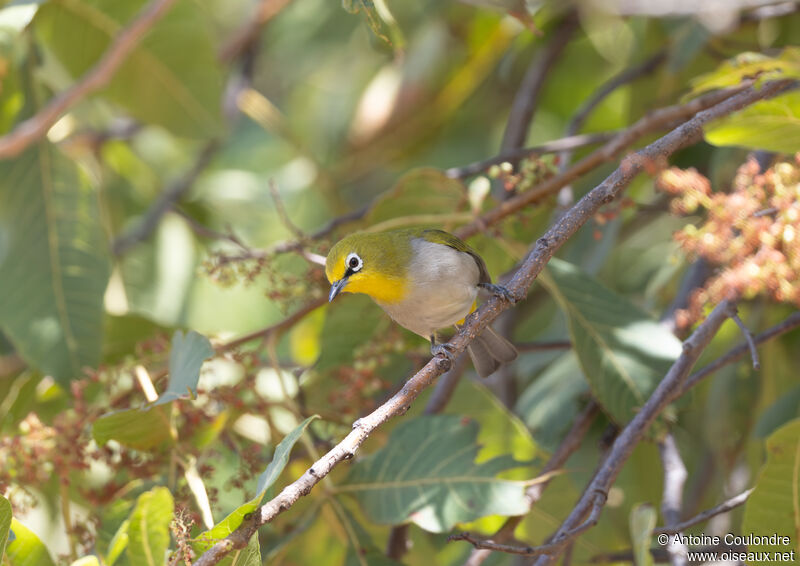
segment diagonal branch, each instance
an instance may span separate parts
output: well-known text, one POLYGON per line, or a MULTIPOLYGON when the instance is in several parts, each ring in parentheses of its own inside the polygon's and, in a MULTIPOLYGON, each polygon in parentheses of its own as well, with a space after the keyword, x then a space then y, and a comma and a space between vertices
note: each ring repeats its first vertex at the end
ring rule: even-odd
MULTIPOLYGON (((653 421, 670 402, 670 395, 685 380, 694 364, 729 315, 730 302, 723 300, 708 317, 683 344, 683 351, 643 407, 616 438, 606 458, 597 471, 570 514, 546 544, 536 547, 515 548, 514 553, 540 557, 536 563, 548 564, 563 551, 569 542, 596 524, 606 500, 606 495, 624 464, 653 421)), ((509 552, 508 545, 498 545, 491 541, 481 541, 481 548, 509 552)))
POLYGON ((120 65, 136 47, 141 39, 160 18, 169 10, 176 0, 153 0, 140 11, 135 20, 115 36, 111 44, 95 66, 86 72, 77 83, 55 97, 43 108, 33 116, 21 123, 10 133, 0 137, 0 158, 9 158, 18 155, 30 144, 44 136, 61 115, 83 98, 107 85, 120 65))
MULTIPOLYGON (((614 200, 646 165, 656 159, 664 158, 681 148, 696 142, 702 138, 702 127, 711 120, 729 114, 757 101, 774 96, 795 85, 789 81, 766 82, 758 91, 751 85, 717 105, 698 114, 673 131, 634 154, 624 159, 620 167, 603 182, 588 193, 538 240, 507 286, 512 298, 523 299, 535 279, 558 249, 605 204, 614 200)), ((293 505, 341 462, 352 458, 357 450, 373 431, 391 418, 404 413, 421 392, 449 368, 450 364, 446 358, 434 357, 403 385, 401 390, 373 412, 355 422, 351 432, 300 477, 245 519, 239 527, 204 553, 194 566, 209 566, 217 563, 232 550, 245 547, 256 530, 293 505)), ((727 302, 720 305, 686 342, 684 352, 645 406, 618 438, 592 484, 557 534, 553 542, 558 542, 565 533, 591 527, 585 518, 593 519, 602 507, 599 494, 606 492, 625 460, 652 420, 668 401, 667 395, 686 375, 707 343, 727 316, 727 302)), ((513 306, 510 300, 495 296, 469 317, 450 343, 453 355, 464 352, 468 344, 502 312, 513 306)))
POLYGON ((139 223, 116 238, 112 244, 112 253, 118 257, 123 255, 137 244, 147 239, 157 227, 162 218, 193 185, 196 180, 207 167, 219 149, 219 144, 216 140, 212 140, 201 150, 192 166, 185 174, 168 185, 146 211, 139 223))

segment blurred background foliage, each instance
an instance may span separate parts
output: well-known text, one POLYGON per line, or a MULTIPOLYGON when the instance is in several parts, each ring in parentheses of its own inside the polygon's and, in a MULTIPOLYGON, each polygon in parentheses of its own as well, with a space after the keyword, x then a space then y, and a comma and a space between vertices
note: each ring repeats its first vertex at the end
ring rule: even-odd
MULTIPOLYGON (((455 231, 515 193, 530 190, 593 150, 540 154, 468 172, 459 168, 510 151, 577 134, 603 134, 627 128, 650 111, 753 77, 800 76, 800 17, 793 2, 714 4, 716 12, 672 9, 670 2, 607 3, 500 0, 393 2, 302 0, 179 0, 145 36, 103 89, 74 105, 37 143, 0 161, 0 496, 0 538, 2 564, 139 564, 188 563, 279 488, 301 474, 429 357, 426 343, 396 326, 364 296, 346 296, 329 306, 321 260, 335 239, 354 230, 425 224, 455 231), (543 71, 529 126, 514 141, 515 99, 537 64, 543 71), (572 121, 588 99, 630 69, 640 69, 608 91, 579 123, 572 121)), ((636 178, 622 202, 613 203, 576 233, 522 303, 496 324, 522 346, 518 363, 483 382, 468 369, 440 416, 425 408, 431 392, 425 392, 406 415, 374 432, 352 464, 340 466, 311 493, 260 531, 247 548, 226 564, 462 564, 471 547, 445 540, 454 527, 493 534, 507 516, 526 513, 523 493, 578 417, 595 401, 601 408, 576 451, 514 532, 526 544, 540 544, 566 516, 617 431, 632 417, 680 352, 680 337, 723 293, 686 312, 685 283, 710 276, 701 244, 683 251, 672 233, 703 222, 705 204, 670 208, 671 195, 690 200, 701 180, 674 182, 670 197, 658 189, 654 174, 636 178), (384 553, 391 527, 408 523, 408 551, 384 553)), ((623 467, 598 526, 576 541, 572 561, 630 562, 643 503, 660 503, 663 473, 655 442, 672 433, 689 471, 683 512, 686 517, 755 485, 752 501, 693 532, 756 531, 770 503, 769 487, 756 484, 769 446, 775 446, 763 474, 793 488, 782 457, 799 443, 798 332, 762 345, 760 372, 743 363, 725 367, 675 404, 623 467)), ((748 275, 764 285, 745 289, 740 315, 754 332, 779 322, 799 304, 796 241, 800 194, 794 154, 800 150, 800 96, 790 93, 718 122, 703 142, 676 153, 669 162, 704 178, 714 193, 759 186, 762 204, 783 213, 775 247, 789 259, 748 275), (777 182, 741 170, 753 150, 765 169, 783 153, 777 182)), ((90 68, 146 3, 142 0, 0 1, 0 133, 9 133, 90 68)), ((585 173, 555 197, 524 208, 469 238, 497 280, 515 265, 555 217, 618 166, 612 159, 585 173)), ((703 358, 711 361, 740 340, 740 330, 728 322, 703 358)), ((796 535, 797 507, 768 528, 796 535)), ((485 564, 529 563, 494 552, 485 564)), ((637 141, 639 147, 667 130, 662 127, 637 141)), ((701 233, 724 237, 707 224, 701 233)))

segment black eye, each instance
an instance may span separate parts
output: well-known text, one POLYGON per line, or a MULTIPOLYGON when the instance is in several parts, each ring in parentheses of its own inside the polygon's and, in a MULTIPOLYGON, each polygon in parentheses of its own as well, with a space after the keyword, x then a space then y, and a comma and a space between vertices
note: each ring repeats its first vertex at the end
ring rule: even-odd
POLYGON ((354 272, 360 270, 363 265, 362 259, 355 253, 352 253, 347 256, 346 260, 346 264, 349 270, 354 272))

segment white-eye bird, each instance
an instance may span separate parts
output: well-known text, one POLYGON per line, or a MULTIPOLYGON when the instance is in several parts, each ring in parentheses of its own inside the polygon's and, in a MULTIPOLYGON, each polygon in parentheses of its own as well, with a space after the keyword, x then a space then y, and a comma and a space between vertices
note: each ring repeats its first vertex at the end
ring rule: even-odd
MULTIPOLYGON (((452 359, 448 344, 437 344, 436 331, 458 324, 475 309, 479 287, 512 300, 506 288, 493 284, 483 259, 465 243, 449 233, 436 229, 414 228, 374 233, 354 233, 344 238, 331 248, 326 261, 326 275, 331 284, 329 302, 342 292, 367 294, 394 320, 402 326, 432 342, 432 355, 440 354, 452 359)), ((468 352, 479 375, 486 378, 501 365, 514 360, 518 356, 514 346, 489 326, 468 345, 468 352)))

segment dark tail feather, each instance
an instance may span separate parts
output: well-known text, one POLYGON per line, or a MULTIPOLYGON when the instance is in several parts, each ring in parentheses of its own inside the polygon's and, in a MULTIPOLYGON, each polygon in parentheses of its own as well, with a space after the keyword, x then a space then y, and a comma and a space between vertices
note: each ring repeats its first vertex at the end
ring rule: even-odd
POLYGON ((507 340, 495 332, 491 327, 486 327, 482 334, 475 338, 470 344, 467 349, 477 372, 481 377, 485 378, 492 374, 503 364, 513 361, 518 355, 517 351, 513 345, 507 340))

